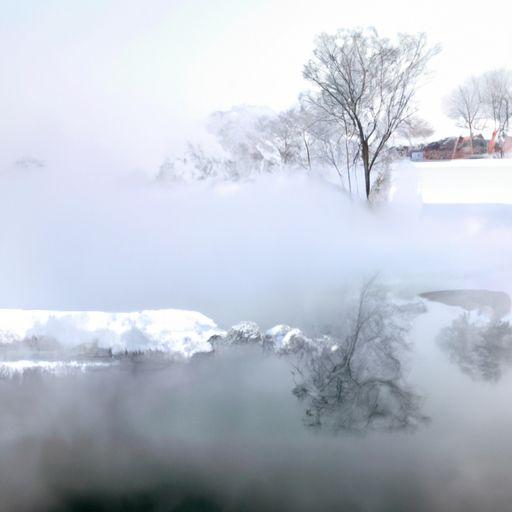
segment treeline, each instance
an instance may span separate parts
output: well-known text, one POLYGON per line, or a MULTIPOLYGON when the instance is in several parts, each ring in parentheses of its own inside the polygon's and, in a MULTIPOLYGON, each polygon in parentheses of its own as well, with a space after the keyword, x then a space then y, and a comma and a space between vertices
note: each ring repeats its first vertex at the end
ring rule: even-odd
POLYGON ((457 125, 469 131, 471 144, 475 132, 490 127, 499 139, 503 139, 508 133, 512 116, 512 71, 505 69, 500 69, 487 72, 481 75, 471 77, 458 87, 452 91, 445 101, 445 109, 448 116, 456 121, 457 125))

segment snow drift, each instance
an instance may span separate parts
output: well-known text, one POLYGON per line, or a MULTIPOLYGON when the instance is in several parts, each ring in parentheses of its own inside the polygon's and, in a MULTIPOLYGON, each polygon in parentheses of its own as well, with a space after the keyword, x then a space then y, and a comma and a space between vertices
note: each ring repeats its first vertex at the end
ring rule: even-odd
POLYGON ((95 344, 100 348, 109 349, 113 352, 158 350, 168 352, 176 352, 188 356, 196 352, 212 350, 207 339, 223 333, 211 319, 197 312, 171 309, 157 310, 148 310, 137 312, 113 313, 94 311, 54 311, 11 309, 1 309, 0 314, 0 342, 9 343, 34 338, 55 340, 59 345, 67 348, 95 344))

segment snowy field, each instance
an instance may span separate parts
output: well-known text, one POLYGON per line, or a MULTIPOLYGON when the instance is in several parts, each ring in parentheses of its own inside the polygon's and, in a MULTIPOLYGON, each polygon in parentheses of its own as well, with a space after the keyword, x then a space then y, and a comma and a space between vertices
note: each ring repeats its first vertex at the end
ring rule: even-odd
POLYGON ((418 186, 417 190, 423 204, 476 205, 512 205, 512 159, 475 159, 471 160, 437 161, 427 162, 402 162, 396 166, 396 195, 404 194, 411 196, 414 192, 414 185, 418 186), (406 176, 412 172, 413 177, 406 176))

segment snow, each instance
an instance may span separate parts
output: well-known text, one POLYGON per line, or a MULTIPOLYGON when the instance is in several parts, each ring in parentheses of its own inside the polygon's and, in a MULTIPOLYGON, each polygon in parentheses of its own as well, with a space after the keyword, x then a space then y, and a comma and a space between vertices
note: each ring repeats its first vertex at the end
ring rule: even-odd
POLYGON ((158 350, 178 352, 190 357, 194 352, 211 350, 208 340, 211 336, 224 333, 211 319, 197 312, 171 309, 147 310, 136 312, 112 313, 96 311, 55 311, 12 309, 0 309, 0 342, 6 343, 33 337, 47 337, 55 339, 61 345, 71 347, 87 343, 96 342, 100 348, 110 348, 114 352, 141 350, 158 350))
POLYGON ((266 334, 272 338, 274 342, 277 349, 283 349, 289 346, 294 337, 299 336, 304 336, 301 330, 297 328, 293 328, 287 325, 280 324, 282 325, 277 325, 268 330, 267 330, 266 334))
POLYGON ((476 159, 474 160, 461 160, 420 162, 404 161, 397 165, 394 172, 394 198, 419 196, 423 204, 512 204, 512 159, 476 159))

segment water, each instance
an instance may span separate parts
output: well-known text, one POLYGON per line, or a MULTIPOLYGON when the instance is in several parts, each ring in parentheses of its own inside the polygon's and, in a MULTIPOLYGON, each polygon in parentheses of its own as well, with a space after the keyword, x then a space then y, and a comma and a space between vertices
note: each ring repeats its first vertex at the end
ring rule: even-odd
MULTIPOLYGON (((506 510, 511 496, 507 482, 510 471, 512 414, 508 406, 512 381, 508 359, 501 361, 501 374, 490 379, 477 373, 470 375, 453 360, 438 338, 439 332, 465 313, 462 309, 431 302, 426 312, 418 315, 408 336, 412 350, 403 353, 403 378, 421 398, 421 413, 430 418, 413 429, 388 431, 378 426, 359 432, 332 432, 305 426, 304 405, 290 392, 295 384, 289 360, 247 348, 181 363, 153 366, 139 362, 70 373, 31 372, 1 381, 0 487, 4 510, 373 510, 432 510, 449 511, 506 510)), ((490 320, 471 311, 471 322, 484 327, 490 320)))

